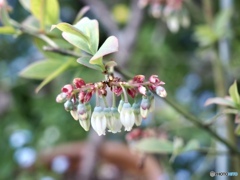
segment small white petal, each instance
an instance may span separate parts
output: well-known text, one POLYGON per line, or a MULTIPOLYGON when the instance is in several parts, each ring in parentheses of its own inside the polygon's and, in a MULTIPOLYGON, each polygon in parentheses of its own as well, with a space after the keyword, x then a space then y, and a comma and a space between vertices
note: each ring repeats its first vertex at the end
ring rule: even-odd
POLYGON ((71 110, 70 113, 74 119, 74 120, 78 120, 79 119, 77 111, 73 110, 71 110))

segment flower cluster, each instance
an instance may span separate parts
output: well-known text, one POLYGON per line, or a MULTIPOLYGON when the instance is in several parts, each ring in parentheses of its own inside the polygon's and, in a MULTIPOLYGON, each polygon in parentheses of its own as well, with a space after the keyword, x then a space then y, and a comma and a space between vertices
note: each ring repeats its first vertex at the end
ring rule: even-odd
POLYGON ((151 15, 155 18, 159 18, 161 17, 165 20, 170 31, 174 33, 179 31, 180 26, 181 26, 185 28, 189 27, 190 23, 190 20, 187 11, 183 6, 183 0, 139 0, 138 2, 139 7, 143 8, 147 6, 148 4, 150 7, 150 11, 151 15))
POLYGON ((147 82, 145 80, 145 76, 141 75, 136 76, 128 82, 124 82, 119 78, 109 74, 107 80, 94 83, 86 83, 82 78, 75 78, 72 84, 64 85, 61 90, 62 91, 56 98, 57 103, 64 103, 65 110, 70 112, 73 118, 78 121, 85 131, 89 130, 91 125, 94 130, 100 135, 104 135, 107 127, 109 132, 116 133, 121 131, 123 125, 126 131, 130 131, 134 125, 139 126, 141 125, 142 119, 145 119, 150 111, 152 111, 154 104, 154 97, 153 92, 154 92, 161 97, 166 97, 167 94, 163 86, 165 83, 159 79, 157 75, 152 75, 147 82), (108 93, 107 89, 109 89, 112 96, 113 101, 110 108, 106 100, 108 93), (91 106, 89 102, 94 94, 96 98, 96 105, 92 111, 91 106), (117 107, 116 105, 116 96, 120 96, 121 99, 117 107), (128 100, 128 96, 134 99, 134 103, 131 105, 128 100), (142 96, 141 100, 137 101, 137 96, 142 96))

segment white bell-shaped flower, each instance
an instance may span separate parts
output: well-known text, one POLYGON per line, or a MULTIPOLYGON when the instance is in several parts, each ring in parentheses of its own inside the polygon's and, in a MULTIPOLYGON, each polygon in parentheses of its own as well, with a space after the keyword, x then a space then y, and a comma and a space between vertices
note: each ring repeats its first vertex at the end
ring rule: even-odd
POLYGON ((140 126, 142 122, 142 118, 140 112, 140 103, 133 103, 132 107, 134 115, 134 118, 136 126, 140 126))
POLYGON ((78 106, 78 111, 79 122, 81 126, 82 126, 85 131, 89 131, 90 127, 90 123, 91 111, 91 105, 88 103, 84 104, 81 105, 81 106, 78 106), (79 114, 80 112, 84 114, 81 114, 83 115, 79 114), (85 107, 83 109, 82 105, 85 107), (84 111, 80 111, 82 110, 84 109, 84 111))
POLYGON ((126 102, 128 103, 125 102, 122 107, 122 109, 120 113, 120 118, 121 122, 125 128, 125 131, 130 131, 132 128, 134 124, 135 120, 134 116, 130 103, 126 102))
POLYGON ((95 107, 91 118, 91 124, 93 128, 98 134, 99 136, 104 135, 105 135, 105 130, 107 126, 107 120, 105 116, 104 117, 103 108, 101 107, 95 107))
POLYGON ((120 113, 122 109, 124 102, 123 100, 120 100, 118 107, 118 112, 120 113))
POLYGON ((148 97, 144 97, 144 95, 141 102, 140 113, 143 119, 144 117, 144 120, 147 116, 148 115, 150 106, 150 102, 148 97))
POLYGON ((109 129, 109 133, 110 132, 114 133, 121 132, 122 125, 120 119, 120 115, 117 109, 117 108, 112 107, 111 110, 110 114, 111 113, 110 117, 107 122, 107 125, 109 129))

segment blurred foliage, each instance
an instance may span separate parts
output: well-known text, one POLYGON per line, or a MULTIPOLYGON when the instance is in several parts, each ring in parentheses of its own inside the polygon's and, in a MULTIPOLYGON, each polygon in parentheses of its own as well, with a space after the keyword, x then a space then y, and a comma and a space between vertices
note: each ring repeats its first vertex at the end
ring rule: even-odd
MULTIPOLYGON (((10 105, 5 113, 0 114, 0 150, 2 154, 0 164, 0 179, 39 179, 44 176, 50 176, 58 179, 59 175, 46 169, 42 169, 36 173, 21 171, 21 167, 17 164, 16 151, 24 147, 29 147, 38 152, 45 148, 66 142, 85 140, 87 134, 80 126, 63 108, 61 104, 55 104, 55 98, 61 87, 75 77, 83 77, 87 82, 101 80, 101 73, 81 67, 74 59, 68 69, 52 82, 44 87, 37 95, 34 90, 42 82, 38 80, 49 76, 53 70, 59 68, 60 62, 67 62, 69 57, 64 58, 56 54, 42 51, 41 47, 47 43, 35 37, 30 37, 24 34, 20 34, 16 37, 0 35, 0 93, 4 93, 8 98, 10 105), (31 134, 29 140, 18 146, 11 141, 14 133, 24 129, 31 134), (35 69, 26 75, 23 71, 21 76, 28 77, 30 73, 34 73, 34 80, 27 80, 19 77, 19 72, 32 63, 41 64, 40 75, 35 69), (49 61, 38 61, 44 59, 49 61)), ((128 63, 127 70, 134 74, 143 74, 147 76, 157 74, 165 83, 168 94, 189 111, 206 120, 214 115, 216 107, 204 107, 205 100, 216 95, 212 78, 213 74, 210 66, 211 52, 207 47, 212 46, 223 36, 230 38, 232 42, 232 48, 231 61, 227 69, 231 79, 239 79, 240 57, 240 38, 239 15, 240 1, 235 1, 234 11, 221 12, 216 8, 219 4, 214 4, 215 10, 218 14, 214 18, 214 23, 213 27, 203 21, 203 14, 197 14, 192 9, 202 12, 202 5, 199 1, 193 6, 188 4, 191 21, 190 28, 182 29, 177 33, 173 34, 169 32, 165 23, 158 19, 154 19, 148 15, 147 9, 145 12, 144 20, 138 35, 134 51, 128 63), (232 17, 232 32, 227 32, 222 30, 232 17)), ((197 139, 201 146, 211 146, 211 139, 209 135, 191 124, 179 115, 172 109, 161 101, 157 101, 157 105, 153 121, 146 120, 143 126, 158 127, 166 131, 170 140, 177 136, 183 138, 185 150, 197 147, 193 139, 197 139)), ((69 0, 60 0, 60 19, 64 22, 72 23, 77 13, 83 6, 79 1, 69 0)), ((197 160, 203 160, 202 154, 198 153, 192 158, 186 153, 175 159, 171 168, 177 172, 181 169, 186 169, 194 173, 197 160), (184 164, 181 158, 186 159, 184 164)), ((113 8, 112 12, 117 22, 122 26, 127 21, 129 10, 129 3, 115 5, 111 0, 105 2, 113 8)), ((18 0, 10 0, 9 3, 14 10, 9 15, 20 23, 30 14, 21 7, 18 0)), ((60 32, 51 32, 55 43, 60 44, 62 48, 73 48, 70 44, 60 39, 60 32)), ((57 23, 59 17, 50 17, 39 26, 44 28, 57 23)), ((100 24, 100 44, 103 44, 102 40, 108 36, 100 24)), ((108 138, 124 138, 120 135, 113 135, 108 138)), ((202 177, 209 177, 206 170, 202 177)), ((95 17, 89 11, 86 16, 95 17)), ((212 160, 207 169, 212 169, 212 160)), ((12 33, 11 27, 8 31, 12 33)), ((166 161, 162 158, 164 165, 166 161)), ((38 9, 35 9, 37 15, 38 9)))

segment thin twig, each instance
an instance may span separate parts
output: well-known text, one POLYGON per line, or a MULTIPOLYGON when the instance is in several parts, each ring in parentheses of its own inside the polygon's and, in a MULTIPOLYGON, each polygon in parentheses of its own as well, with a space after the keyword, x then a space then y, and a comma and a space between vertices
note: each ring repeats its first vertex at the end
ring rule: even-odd
POLYGON ((45 51, 54 52, 62 55, 75 57, 79 58, 81 55, 73 51, 63 49, 52 47, 44 46, 43 49, 45 51))

